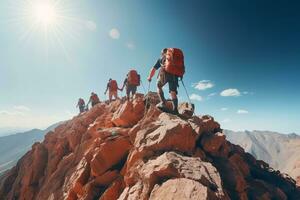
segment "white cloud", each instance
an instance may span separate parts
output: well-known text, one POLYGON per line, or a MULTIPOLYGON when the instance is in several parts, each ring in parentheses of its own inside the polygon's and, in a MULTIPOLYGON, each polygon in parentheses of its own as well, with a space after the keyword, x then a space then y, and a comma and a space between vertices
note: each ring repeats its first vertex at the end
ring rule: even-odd
POLYGON ((222 110, 220 111, 227 111, 229 109, 225 107, 224 107, 220 109, 222 110))
POLYGON ((237 114, 248 114, 249 112, 249 111, 241 109, 240 108, 237 112, 237 114))
POLYGON ((93 21, 89 20, 85 22, 85 25, 87 28, 88 29, 91 31, 95 31, 97 28, 97 24, 93 21))
POLYGON ((238 89, 228 88, 230 89, 223 90, 220 94, 220 95, 225 97, 232 96, 241 96, 241 95, 238 89))
POLYGON ((134 43, 130 42, 128 42, 127 44, 126 42, 126 47, 131 50, 134 50, 136 47, 134 43))
POLYGON ((200 90, 204 90, 214 87, 214 84, 209 80, 201 80, 203 81, 199 81, 198 83, 193 84, 193 87, 196 89, 200 90))
POLYGON ((120 33, 118 29, 114 28, 109 31, 109 36, 113 39, 119 39, 120 37, 120 33))
POLYGON ((195 94, 191 94, 190 97, 191 100, 199 101, 203 101, 203 97, 202 97, 199 95, 195 94))
POLYGON ((23 105, 17 105, 13 107, 14 109, 22 112, 22 111, 26 112, 27 110, 27 112, 32 110, 28 107, 23 105))

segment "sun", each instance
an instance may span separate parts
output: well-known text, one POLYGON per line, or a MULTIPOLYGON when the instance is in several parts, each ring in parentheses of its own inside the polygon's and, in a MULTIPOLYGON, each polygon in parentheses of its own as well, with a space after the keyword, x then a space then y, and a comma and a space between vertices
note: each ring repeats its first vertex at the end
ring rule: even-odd
POLYGON ((32 9, 33 19, 37 23, 45 26, 54 25, 57 21, 58 15, 54 5, 53 5, 49 2, 38 2, 34 5, 32 5, 32 9))
POLYGON ((85 25, 85 20, 81 20, 79 9, 75 0, 15 0, 10 2, 9 6, 11 15, 11 19, 8 19, 7 22, 12 23, 20 33, 19 39, 24 44, 32 44, 38 46, 45 55, 47 59, 52 52, 62 52, 68 60, 71 60, 66 44, 70 44, 74 41, 79 41, 80 34, 79 33, 85 25))

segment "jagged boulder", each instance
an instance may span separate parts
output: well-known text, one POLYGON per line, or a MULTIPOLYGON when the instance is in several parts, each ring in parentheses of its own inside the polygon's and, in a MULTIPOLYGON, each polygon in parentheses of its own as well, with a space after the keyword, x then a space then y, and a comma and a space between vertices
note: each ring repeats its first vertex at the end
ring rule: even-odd
POLYGON ((95 152, 92 159, 90 163, 91 165, 91 175, 96 177, 102 175, 105 171, 109 169, 113 166, 117 164, 123 160, 121 159, 126 159, 126 157, 131 147, 131 145, 128 139, 128 138, 121 136, 117 136, 108 139, 97 148, 96 147, 95 152))
POLYGON ((128 199, 132 199, 137 193, 140 199, 148 199, 149 195, 153 188, 155 184, 159 184, 162 180, 166 180, 174 178, 184 178, 196 181, 209 188, 219 200, 226 197, 222 189, 220 176, 215 168, 209 163, 201 161, 201 159, 197 158, 193 158, 180 155, 174 152, 169 152, 161 155, 157 157, 151 158, 145 162, 142 160, 137 161, 127 172, 127 176, 125 176, 125 182, 129 189, 127 192, 128 194, 122 194, 128 199), (138 186, 142 183, 142 187, 138 186))
POLYGON ((182 200, 205 200, 209 199, 211 200, 220 199, 215 195, 216 194, 207 187, 196 181, 184 178, 180 178, 176 179, 171 179, 165 182, 161 185, 157 184, 151 192, 149 200, 162 200, 160 199, 169 200, 179 199, 182 200))
POLYGON ((180 115, 186 119, 187 119, 191 118, 194 114, 195 109, 195 105, 190 103, 184 102, 182 103, 180 103, 178 107, 178 111, 180 115))
POLYGON ((218 152, 220 148, 225 142, 225 140, 226 136, 222 133, 218 132, 219 133, 212 134, 208 134, 204 135, 201 141, 202 146, 205 151, 209 153, 214 153, 218 152))
POLYGON ((134 99, 133 102, 129 101, 127 101, 122 105, 120 107, 114 114, 112 120, 112 121, 115 126, 126 127, 131 127, 133 126, 142 118, 144 114, 145 106, 143 98, 140 97, 139 99, 138 97, 134 99))

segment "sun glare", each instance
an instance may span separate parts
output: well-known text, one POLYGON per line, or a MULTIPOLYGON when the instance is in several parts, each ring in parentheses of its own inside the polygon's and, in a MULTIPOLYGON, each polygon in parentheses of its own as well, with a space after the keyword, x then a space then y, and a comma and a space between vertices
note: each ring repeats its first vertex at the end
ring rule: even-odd
POLYGON ((57 19, 57 14, 54 5, 52 5, 48 2, 44 2, 42 3, 38 3, 35 5, 33 5, 33 12, 32 12, 34 16, 33 16, 37 23, 43 24, 45 26, 54 25, 57 19))
POLYGON ((78 40, 80 31, 82 30, 82 27, 86 25, 85 20, 80 19, 79 14, 75 11, 78 11, 77 5, 75 0, 15 0, 10 2, 10 6, 12 10, 12 19, 7 21, 14 24, 20 31, 20 40, 27 44, 32 43, 32 39, 40 46, 42 47, 47 58, 50 52, 57 52, 57 49, 61 50, 69 60, 71 59, 68 52, 68 48, 64 44, 70 42, 70 40, 78 40))

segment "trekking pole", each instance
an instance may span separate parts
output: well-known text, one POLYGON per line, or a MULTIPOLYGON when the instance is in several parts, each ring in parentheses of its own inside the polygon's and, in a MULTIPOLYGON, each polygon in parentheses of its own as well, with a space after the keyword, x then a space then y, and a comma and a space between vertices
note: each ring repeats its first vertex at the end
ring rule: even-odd
POLYGON ((145 94, 146 92, 146 90, 142 81, 141 79, 141 84, 144 91, 145 94))
POLYGON ((145 109, 145 115, 147 111, 148 100, 149 102, 149 96, 148 95, 150 91, 150 86, 151 82, 150 80, 148 84, 148 88, 145 98, 146 96, 145 109))
MULTIPOLYGON (((191 104, 192 107, 193 104, 188 93, 188 92, 182 79, 180 80, 183 86, 188 99, 190 104, 191 104)), ((195 110, 193 107, 193 116, 194 114, 194 110, 195 110)))

